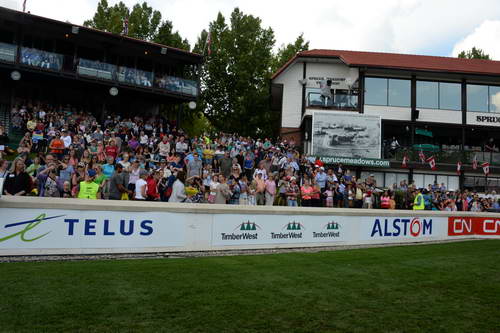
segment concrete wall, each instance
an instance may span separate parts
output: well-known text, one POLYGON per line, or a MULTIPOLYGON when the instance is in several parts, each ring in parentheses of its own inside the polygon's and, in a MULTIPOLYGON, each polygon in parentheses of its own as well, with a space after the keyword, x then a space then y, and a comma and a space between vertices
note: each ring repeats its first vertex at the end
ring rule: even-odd
POLYGON ((4 197, 0 198, 0 255, 28 255, 156 252, 199 251, 234 249, 281 248, 368 244, 377 244, 436 241, 466 237, 500 237, 500 214, 490 213, 447 212, 317 208, 287 207, 261 207, 197 204, 175 204, 148 202, 103 201, 25 197, 4 197))

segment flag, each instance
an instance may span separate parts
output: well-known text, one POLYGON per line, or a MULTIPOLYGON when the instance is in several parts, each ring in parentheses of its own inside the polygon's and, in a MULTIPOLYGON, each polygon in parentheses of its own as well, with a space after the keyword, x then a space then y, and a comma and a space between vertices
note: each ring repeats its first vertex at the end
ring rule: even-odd
POLYGON ((211 54, 211 41, 212 43, 211 36, 211 32, 209 31, 207 36, 207 40, 206 44, 207 48, 207 55, 210 56, 211 54))
POLYGON ((459 174, 461 174, 461 170, 462 164, 459 160, 459 162, 457 162, 457 174, 461 175, 459 174))
POLYGON ((430 167, 431 167, 432 170, 436 170, 436 164, 434 156, 430 156, 430 157, 426 159, 426 162, 428 162, 430 167))
POLYGON ((27 11, 26 10, 26 1, 28 0, 24 0, 23 3, 23 12, 27 11))
POLYGON ((123 24, 123 33, 124 35, 128 35, 128 27, 129 21, 128 23, 128 18, 125 18, 123 24))
POLYGON ((486 177, 487 176, 488 176, 490 172, 489 169, 489 165, 491 165, 487 162, 483 162, 485 163, 481 164, 482 169, 483 167, 483 171, 486 177))
POLYGON ((419 153, 419 157, 421 161, 422 164, 426 162, 426 158, 424 153, 422 152, 424 151, 420 151, 419 153))
POLYGON ((405 168, 409 167, 408 166, 409 159, 407 155, 405 154, 403 157, 402 163, 402 167, 405 168))
POLYGON ((472 162, 472 166, 473 170, 476 170, 478 166, 477 154, 476 156, 475 154, 472 162))

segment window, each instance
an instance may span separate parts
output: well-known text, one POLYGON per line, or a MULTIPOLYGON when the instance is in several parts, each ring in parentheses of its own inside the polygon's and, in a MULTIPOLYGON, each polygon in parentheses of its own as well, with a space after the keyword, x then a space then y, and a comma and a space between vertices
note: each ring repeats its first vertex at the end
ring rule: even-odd
POLYGON ((365 104, 376 105, 387 105, 387 94, 388 90, 387 79, 381 78, 365 78, 365 104))
POLYGON ((488 112, 488 86, 480 85, 472 85, 468 84, 467 87, 467 111, 488 112))
POLYGON ((461 110, 461 84, 457 83, 447 83, 439 82, 439 108, 449 110, 461 110))
POLYGON ((422 108, 435 109, 439 109, 438 102, 438 95, 439 97, 438 88, 438 82, 417 81, 417 107, 422 108))
POLYGON ((411 80, 395 79, 389 79, 389 106, 409 107, 410 105, 411 84, 411 80))
POLYGON ((461 110, 461 84, 457 83, 434 82, 422 81, 417 81, 417 107, 421 108, 434 109, 457 110, 461 110))
POLYGON ((498 86, 490 86, 489 89, 489 106, 490 112, 500 112, 500 87, 498 86))
POLYGON ((411 84, 410 80, 398 79, 374 78, 365 78, 365 103, 369 105, 395 106, 402 107, 409 107, 410 105, 411 84))

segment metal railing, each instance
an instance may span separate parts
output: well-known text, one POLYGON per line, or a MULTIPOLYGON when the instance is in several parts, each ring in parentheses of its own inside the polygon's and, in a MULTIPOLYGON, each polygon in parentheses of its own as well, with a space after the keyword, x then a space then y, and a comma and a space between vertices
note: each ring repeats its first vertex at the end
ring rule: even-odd
POLYGON ((31 66, 49 70, 60 71, 62 68, 64 57, 63 55, 51 52, 34 49, 25 47, 21 47, 21 54, 20 63, 31 66))
POLYGON ((338 109, 358 109, 358 94, 352 93, 347 91, 344 93, 336 93, 332 94, 331 97, 322 96, 321 92, 309 92, 306 97, 307 98, 306 103, 307 107, 316 107, 338 109))
POLYGON ((394 161, 402 161, 405 155, 409 158, 411 162, 420 162, 420 152, 423 152, 426 157, 434 156, 436 163, 447 163, 451 164, 460 162, 471 165, 475 155, 479 164, 486 162, 493 166, 500 166, 500 152, 481 152, 447 148, 441 148, 438 146, 430 147, 421 147, 417 144, 416 147, 401 146, 394 150, 386 147, 383 152, 384 158, 394 161))
POLYGON ((11 62, 15 62, 16 60, 17 49, 17 45, 10 44, 4 43, 0 43, 0 61, 11 62))

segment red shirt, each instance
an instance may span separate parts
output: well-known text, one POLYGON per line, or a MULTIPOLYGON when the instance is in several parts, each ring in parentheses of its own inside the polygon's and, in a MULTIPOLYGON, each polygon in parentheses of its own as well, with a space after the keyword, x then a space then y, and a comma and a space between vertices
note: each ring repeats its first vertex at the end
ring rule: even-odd
POLYGON ((157 185, 155 179, 152 177, 148 177, 146 181, 147 181, 147 189, 146 193, 148 198, 154 198, 152 199, 160 198, 160 196, 157 190, 157 185))
POLYGON ((118 152, 118 147, 116 146, 106 146, 105 151, 106 156, 111 156, 115 159, 116 159, 118 152))

